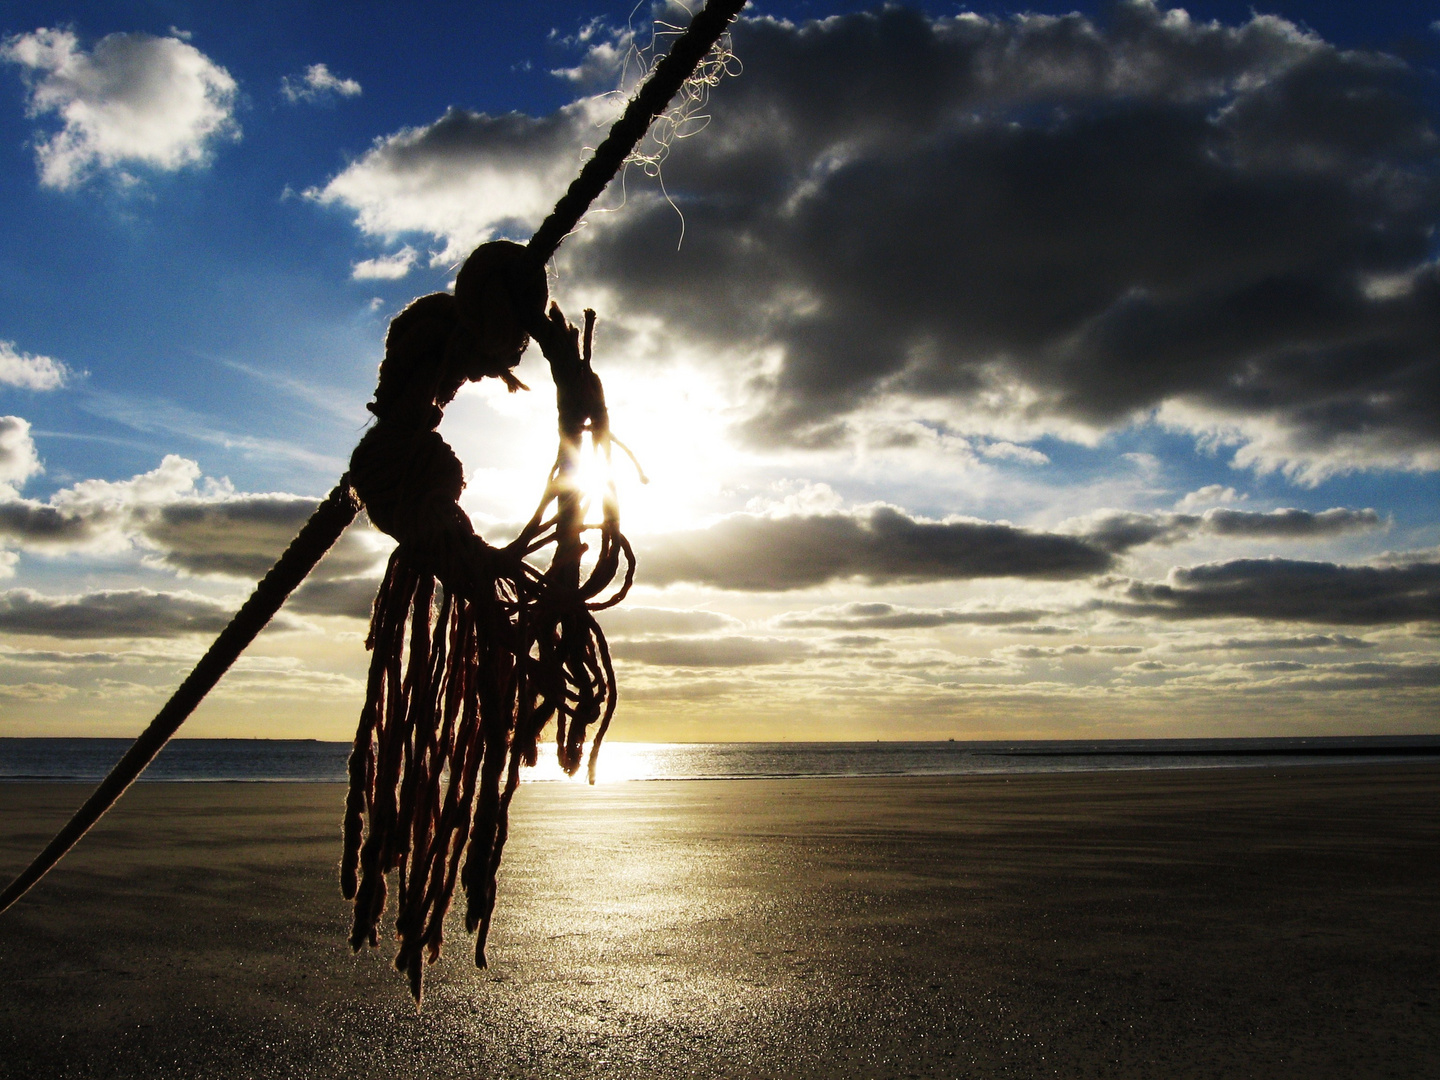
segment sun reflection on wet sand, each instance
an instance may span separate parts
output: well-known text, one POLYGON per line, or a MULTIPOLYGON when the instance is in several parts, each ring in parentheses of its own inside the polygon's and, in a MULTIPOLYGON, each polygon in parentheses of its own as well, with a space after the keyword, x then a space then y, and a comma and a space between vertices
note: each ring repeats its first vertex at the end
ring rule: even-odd
POLYGON ((492 968, 480 972, 452 962, 432 985, 437 1016, 473 1016, 479 1038, 493 1025, 497 990, 507 1006, 521 1013, 532 1038, 549 1046, 591 1047, 597 1064, 627 1043, 626 1057, 634 1053, 633 1036, 641 1031, 657 1037, 652 1053, 684 1060, 689 1040, 703 1048, 707 1040, 743 1042, 741 1031, 754 1025, 777 1031, 799 1016, 791 979, 757 979, 744 927, 762 925, 781 891, 757 887, 756 874, 773 881, 784 872, 749 846, 742 855, 727 827, 695 834, 695 819, 675 813, 676 800, 709 802, 699 791, 684 792, 672 784, 628 785, 619 782, 653 775, 656 765, 648 746, 619 743, 611 774, 595 786, 544 784, 523 793, 515 804, 515 826, 500 877, 501 901, 491 939, 492 968), (476 1013, 467 1006, 479 999, 489 1004, 476 1013))

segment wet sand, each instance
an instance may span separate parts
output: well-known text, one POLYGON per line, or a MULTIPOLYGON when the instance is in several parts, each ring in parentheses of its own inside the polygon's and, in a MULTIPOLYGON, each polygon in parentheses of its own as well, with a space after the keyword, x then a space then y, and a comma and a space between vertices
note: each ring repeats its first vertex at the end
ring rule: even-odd
MULTIPOLYGON (((487 971, 472 968, 469 940, 456 924, 418 1018, 386 951, 351 955, 334 873, 341 790, 330 785, 140 785, 33 894, 0 920, 0 1077, 1043 1077, 1440 1077, 1440 766, 1418 764, 1018 777, 645 783, 598 788, 533 784, 520 793, 487 971)), ((0 873, 16 871, 86 792, 78 785, 0 784, 0 873)))

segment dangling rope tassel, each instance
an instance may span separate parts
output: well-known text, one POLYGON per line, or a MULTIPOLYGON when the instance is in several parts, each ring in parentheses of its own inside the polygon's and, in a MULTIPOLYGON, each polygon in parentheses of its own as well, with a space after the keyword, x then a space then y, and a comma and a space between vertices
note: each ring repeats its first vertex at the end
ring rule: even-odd
MULTIPOLYGON (((585 526, 587 504, 578 484, 584 437, 609 469, 609 424, 602 384, 591 368, 595 312, 586 310, 583 350, 578 332, 554 305, 529 327, 551 364, 557 388, 560 447, 540 504, 515 540, 502 552, 487 547, 458 508, 458 460, 434 430, 417 430, 410 418, 434 419, 394 388, 415 385, 434 348, 411 352, 410 313, 397 318, 372 409, 380 419, 352 458, 352 477, 372 517, 400 538, 375 599, 367 645, 372 654, 366 695, 350 760, 341 872, 342 893, 355 904, 351 946, 376 945, 388 894, 387 875, 396 874, 398 951, 395 962, 419 1002, 424 966, 438 957, 457 878, 467 892, 466 927, 476 934, 476 963, 485 966, 485 947, 495 904, 497 877, 521 764, 535 764, 541 731, 554 718, 558 764, 569 775, 579 771, 589 738, 589 779, 594 782, 596 754, 616 707, 617 691, 608 645, 593 612, 623 600, 633 580, 634 556, 621 531, 613 482, 607 483, 599 526, 585 526), (587 573, 583 565, 589 531, 599 531, 599 546, 587 573), (553 547, 549 566, 543 573, 522 560, 553 547)), ((485 258, 511 258, 503 247, 485 258)))

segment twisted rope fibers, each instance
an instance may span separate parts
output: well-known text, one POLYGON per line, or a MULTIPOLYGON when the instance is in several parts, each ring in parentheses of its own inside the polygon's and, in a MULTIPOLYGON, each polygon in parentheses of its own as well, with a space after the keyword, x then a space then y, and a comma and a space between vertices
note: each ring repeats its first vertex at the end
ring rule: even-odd
MULTIPOLYGON (((351 946, 378 945, 378 926, 387 901, 387 874, 398 871, 397 966, 419 1003, 425 962, 437 959, 457 878, 467 894, 466 926, 476 934, 476 963, 483 967, 499 868, 521 764, 535 764, 541 730, 554 718, 558 762, 572 776, 583 762, 587 732, 598 723, 590 748, 590 776, 618 698, 609 650, 593 612, 621 601, 633 580, 634 558, 621 531, 613 484, 607 485, 595 563, 583 572, 586 504, 576 482, 584 435, 608 464, 609 422, 601 384, 591 367, 595 313, 586 311, 584 344, 554 304, 546 317, 523 313, 550 362, 557 388, 561 448, 538 508, 513 542, 497 551, 476 535, 457 503, 459 462, 433 429, 454 382, 443 371, 458 351, 430 335, 406 334, 407 319, 424 304, 432 320, 445 303, 459 310, 468 299, 491 314, 490 337, 514 341, 513 333, 492 324, 516 314, 503 298, 470 295, 477 273, 465 273, 455 295, 422 298, 393 323, 373 410, 380 419, 351 459, 351 479, 374 519, 388 523, 398 541, 376 598, 367 646, 373 651, 366 697, 350 760, 341 869, 341 892, 355 903, 351 946), (542 574, 524 559, 553 547, 549 566, 542 574)), ((484 279, 488 289, 534 297, 533 283, 543 272, 524 249, 501 242, 479 248, 469 264, 510 265, 510 290, 501 274, 484 279)), ((456 316, 451 334, 467 331, 456 316)))

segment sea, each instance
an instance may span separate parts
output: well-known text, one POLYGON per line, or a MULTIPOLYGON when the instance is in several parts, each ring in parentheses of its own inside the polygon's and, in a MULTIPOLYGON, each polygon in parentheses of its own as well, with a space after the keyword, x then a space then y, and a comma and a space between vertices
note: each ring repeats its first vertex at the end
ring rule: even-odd
MULTIPOLYGON (((1440 760, 1440 735, 1294 738, 892 742, 665 743, 608 742, 600 749, 598 783, 688 780, 830 777, 926 776, 1393 763, 1440 760)), ((141 777, 141 782, 345 782, 349 743, 309 740, 224 739, 173 739, 141 777)), ((94 782, 103 777, 129 746, 129 739, 83 738, 0 738, 0 782, 94 782)), ((556 763, 553 747, 545 747, 537 766, 521 775, 534 782, 567 780, 556 763)))

